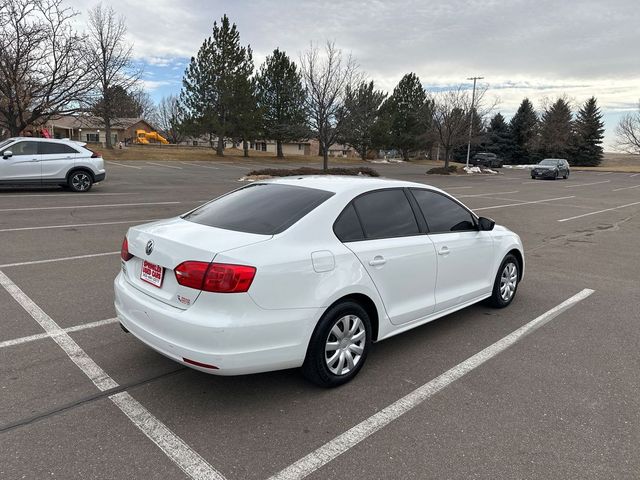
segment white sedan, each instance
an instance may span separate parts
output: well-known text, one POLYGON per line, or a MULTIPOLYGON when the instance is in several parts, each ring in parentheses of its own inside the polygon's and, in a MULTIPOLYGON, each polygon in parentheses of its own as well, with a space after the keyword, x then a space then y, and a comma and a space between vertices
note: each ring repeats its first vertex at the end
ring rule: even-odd
POLYGON ((443 190, 421 184, 382 179, 320 176, 286 178, 255 183, 228 193, 181 216, 131 228, 122 243, 122 269, 115 281, 115 307, 123 329, 165 356, 200 371, 222 375, 234 375, 300 367, 309 380, 324 386, 336 386, 351 380, 362 367, 372 344, 486 299, 497 308, 511 304, 524 271, 523 245, 518 235, 486 218, 480 217, 443 190))

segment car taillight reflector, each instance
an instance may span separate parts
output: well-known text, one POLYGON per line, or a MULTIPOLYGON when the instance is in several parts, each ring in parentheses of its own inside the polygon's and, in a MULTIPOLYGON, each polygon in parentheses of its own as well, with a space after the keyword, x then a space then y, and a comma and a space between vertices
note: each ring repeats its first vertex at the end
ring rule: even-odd
POLYGON ((126 262, 132 258, 133 258, 133 255, 129 253, 128 248, 128 241, 125 235, 121 248, 121 259, 126 262))
POLYGON ((178 283, 183 286, 215 293, 240 293, 248 291, 256 272, 256 268, 250 266, 216 263, 209 263, 193 261, 188 261, 182 263, 175 268, 175 275, 178 283))
POLYGON ((213 369, 218 369, 218 367, 217 366, 204 363, 196 361, 186 358, 183 357, 183 361, 188 364, 204 368, 213 369))

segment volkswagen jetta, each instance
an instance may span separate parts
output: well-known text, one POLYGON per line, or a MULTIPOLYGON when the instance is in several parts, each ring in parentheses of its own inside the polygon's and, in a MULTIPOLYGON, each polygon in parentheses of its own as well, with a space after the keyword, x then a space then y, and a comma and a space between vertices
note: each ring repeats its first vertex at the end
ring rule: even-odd
POLYGON ((232 375, 301 367, 306 377, 322 386, 336 386, 353 378, 363 366, 373 342, 380 341, 485 299, 496 307, 507 307, 513 300, 525 266, 522 244, 518 235, 475 213, 444 191, 421 184, 382 179, 320 176, 288 178, 258 182, 228 193, 181 216, 131 228, 122 243, 122 269, 115 281, 115 307, 123 329, 164 355, 180 363, 208 373, 232 375))

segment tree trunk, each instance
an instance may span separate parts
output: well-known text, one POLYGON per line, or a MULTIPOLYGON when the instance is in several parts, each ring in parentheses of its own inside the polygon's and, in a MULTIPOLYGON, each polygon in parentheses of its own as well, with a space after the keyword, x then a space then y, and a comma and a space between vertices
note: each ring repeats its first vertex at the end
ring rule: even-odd
POLYGON ((105 141, 105 145, 107 149, 112 149, 113 147, 111 140, 111 123, 110 118, 105 118, 105 134, 106 136, 105 141))
POLYGON ((219 156, 224 156, 224 138, 221 136, 219 136, 218 139, 216 153, 219 156))
POLYGON ((409 151, 408 149, 404 149, 402 150, 403 160, 405 161, 409 161, 409 151))
POLYGON ((247 141, 245 140, 243 140, 243 156, 247 158, 249 157, 249 145, 247 141))
POLYGON ((277 140, 276 142, 277 148, 277 158, 284 158, 282 146, 282 142, 281 140, 277 140))
POLYGON ((323 150, 323 169, 325 172, 328 171, 328 150, 329 149, 325 148, 323 150))
POLYGON ((448 169, 449 165, 449 147, 445 147, 445 161, 444 168, 447 169, 448 169))

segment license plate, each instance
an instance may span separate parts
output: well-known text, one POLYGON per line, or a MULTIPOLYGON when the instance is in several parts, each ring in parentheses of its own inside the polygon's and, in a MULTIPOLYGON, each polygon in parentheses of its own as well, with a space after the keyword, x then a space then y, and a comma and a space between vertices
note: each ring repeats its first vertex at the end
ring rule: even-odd
POLYGON ((156 287, 160 288, 162 284, 164 269, 160 266, 144 260, 142 266, 141 275, 140 279, 156 287))

